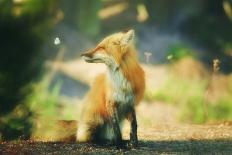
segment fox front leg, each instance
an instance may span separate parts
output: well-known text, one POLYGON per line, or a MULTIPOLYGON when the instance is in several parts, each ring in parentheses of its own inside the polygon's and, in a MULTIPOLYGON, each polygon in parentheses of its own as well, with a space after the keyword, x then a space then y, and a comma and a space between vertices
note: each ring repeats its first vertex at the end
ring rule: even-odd
POLYGON ((130 127, 131 125, 130 134, 130 142, 132 146, 137 146, 138 142, 137 131, 137 122, 135 110, 133 107, 132 110, 130 114, 129 115, 130 127))
POLYGON ((110 115, 109 121, 110 121, 111 126, 112 126, 115 137, 115 144, 119 146, 122 145, 122 136, 119 125, 118 116, 116 105, 115 103, 109 103, 107 107, 108 111, 110 115))
POLYGON ((111 119, 111 125, 112 125, 115 136, 115 144, 118 145, 122 145, 122 136, 119 125, 117 114, 118 113, 114 111, 113 117, 111 119))

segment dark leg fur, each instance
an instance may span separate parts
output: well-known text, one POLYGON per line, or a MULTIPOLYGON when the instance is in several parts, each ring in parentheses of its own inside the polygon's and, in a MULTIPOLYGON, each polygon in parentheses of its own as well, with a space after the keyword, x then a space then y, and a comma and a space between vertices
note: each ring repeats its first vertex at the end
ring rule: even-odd
POLYGON ((130 116, 129 118, 131 126, 130 135, 130 142, 132 146, 137 146, 138 142, 137 131, 137 123, 136 114, 134 109, 133 107, 131 114, 130 112, 130 116))
POLYGON ((115 104, 112 104, 108 105, 108 112, 109 112, 111 117, 109 119, 111 120, 109 120, 114 132, 115 136, 115 143, 117 146, 121 146, 123 142, 122 140, 122 136, 119 125, 118 116, 117 110, 115 104))
POLYGON ((122 135, 120 129, 117 115, 117 111, 114 111, 113 113, 113 117, 111 119, 111 125, 112 125, 115 136, 115 144, 117 145, 121 145, 122 143, 122 135))

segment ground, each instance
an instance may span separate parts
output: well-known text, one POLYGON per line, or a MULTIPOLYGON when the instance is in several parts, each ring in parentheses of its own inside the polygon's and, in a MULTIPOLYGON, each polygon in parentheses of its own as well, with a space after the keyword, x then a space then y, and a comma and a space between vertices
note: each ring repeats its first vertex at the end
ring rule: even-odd
POLYGON ((232 150, 231 141, 218 140, 216 141, 157 141, 159 142, 144 141, 140 142, 139 147, 132 149, 117 149, 114 147, 99 146, 88 144, 64 143, 44 143, 36 142, 38 143, 30 142, 22 142, 14 144, 10 143, 2 145, 3 149, 0 154, 59 154, 230 154, 232 150))
MULTIPOLYGON (((61 142, 56 140, 46 139, 39 139, 26 141, 22 140, 10 142, 0 142, 0 155, 23 154, 73 154, 226 154, 224 155, 232 154, 232 122, 224 121, 210 123, 201 125, 191 124, 186 124, 175 122, 174 118, 178 112, 174 107, 165 107, 165 105, 158 103, 154 104, 143 103, 137 107, 138 129, 139 145, 135 148, 126 148, 118 149, 114 146, 110 145, 82 144, 74 142, 61 142), (145 108, 147 112, 143 112, 145 108)), ((128 141, 129 138, 129 123, 126 121, 123 130, 123 138, 128 141)), ((64 127, 64 129, 59 133, 65 135, 64 131, 73 132, 66 130, 69 126, 64 127)))
MULTIPOLYGON (((2 142, 0 145, 0 154, 4 155, 19 154, 227 154, 232 154, 232 127, 229 122, 222 124, 200 125, 177 125, 161 124, 148 129, 140 128, 138 132, 139 136, 139 143, 138 147, 134 148, 125 148, 119 149, 113 146, 107 145, 85 144, 79 144, 74 142, 70 143, 58 142, 50 142, 28 141, 2 142)), ((124 134, 128 134, 127 132, 124 134)))

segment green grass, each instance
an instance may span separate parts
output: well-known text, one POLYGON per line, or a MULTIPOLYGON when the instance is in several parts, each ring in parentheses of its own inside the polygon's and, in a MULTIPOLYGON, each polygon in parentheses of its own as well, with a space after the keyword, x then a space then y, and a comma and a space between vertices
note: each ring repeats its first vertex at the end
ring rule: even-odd
POLYGON ((184 78, 174 74, 171 74, 168 79, 165 83, 159 90, 152 92, 145 92, 145 100, 150 101, 148 102, 154 101, 158 101, 169 104, 172 104, 178 107, 181 111, 180 116, 180 120, 184 122, 199 123, 203 123, 209 121, 224 120, 228 120, 232 119, 232 80, 229 81, 230 85, 220 86, 223 87, 227 87, 229 92, 220 94, 218 98, 214 100, 210 100, 211 96, 206 93, 208 91, 209 79, 192 79, 184 78))
POLYGON ((58 110, 57 105, 58 99, 60 92, 60 90, 62 83, 61 81, 57 82, 54 87, 49 90, 50 79, 45 76, 44 79, 37 83, 33 85, 33 90, 32 94, 28 97, 27 101, 26 101, 30 108, 33 113, 33 116, 31 121, 33 122, 33 136, 50 135, 49 131, 53 131, 48 129, 54 128, 53 127, 53 126, 58 116, 58 110))
POLYGON ((177 61, 185 57, 190 57, 188 56, 195 57, 193 49, 184 44, 178 43, 180 44, 176 44, 170 47, 168 54, 169 56, 173 56, 171 58, 172 61, 177 61))

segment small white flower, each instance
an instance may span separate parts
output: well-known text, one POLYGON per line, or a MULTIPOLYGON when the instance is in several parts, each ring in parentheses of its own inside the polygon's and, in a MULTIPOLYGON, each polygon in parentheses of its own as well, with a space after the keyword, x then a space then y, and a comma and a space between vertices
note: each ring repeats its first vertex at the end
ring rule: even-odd
POLYGON ((59 45, 61 43, 59 37, 56 37, 54 40, 54 44, 57 45, 59 45))
POLYGON ((213 70, 215 71, 219 71, 220 69, 220 63, 221 63, 219 59, 213 59, 213 70))
POLYGON ((147 64, 149 61, 149 57, 152 56, 152 53, 148 52, 144 52, 145 57, 147 64))

